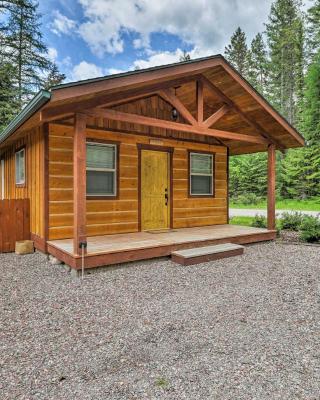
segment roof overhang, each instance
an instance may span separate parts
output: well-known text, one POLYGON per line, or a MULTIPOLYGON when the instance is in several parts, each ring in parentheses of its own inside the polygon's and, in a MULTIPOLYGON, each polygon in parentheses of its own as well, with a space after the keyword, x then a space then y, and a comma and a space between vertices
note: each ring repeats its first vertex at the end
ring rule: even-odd
MULTIPOLYGON (((16 131, 21 128, 30 117, 37 112, 40 112, 40 122, 46 122, 42 115, 50 114, 54 110, 58 115, 60 109, 63 116, 63 111, 70 110, 74 112, 80 112, 82 104, 87 101, 94 102, 97 97, 105 95, 111 97, 128 90, 138 89, 147 85, 156 85, 169 80, 180 79, 208 73, 215 68, 221 68, 239 88, 249 96, 272 120, 276 124, 290 137, 287 148, 304 146, 305 142, 301 134, 282 116, 225 60, 223 56, 219 55, 214 56, 140 70, 76 82, 63 84, 53 87, 50 92, 46 91, 41 91, 35 97, 8 126, 0 135, 0 144, 16 131)), ((259 151, 259 148, 252 147, 249 152, 259 151)))
POLYGON ((45 105, 49 101, 51 97, 51 93, 49 91, 41 90, 26 106, 9 124, 0 134, 0 144, 3 142, 12 134, 18 129, 31 117, 45 105))

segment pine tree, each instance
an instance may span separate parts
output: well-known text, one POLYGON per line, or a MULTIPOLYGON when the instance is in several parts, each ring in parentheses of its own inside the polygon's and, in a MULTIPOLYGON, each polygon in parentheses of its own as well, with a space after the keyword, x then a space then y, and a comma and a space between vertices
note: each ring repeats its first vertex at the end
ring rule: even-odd
POLYGON ((270 62, 268 68, 270 72, 270 89, 271 101, 276 108, 293 124, 296 120, 297 104, 302 91, 303 79, 304 33, 303 20, 300 10, 301 0, 277 0, 272 4, 269 18, 269 22, 266 26, 267 38, 270 51, 270 62))
POLYGON ((180 56, 179 60, 180 62, 187 61, 191 60, 191 57, 189 53, 185 50, 183 50, 183 54, 180 56))
POLYGON ((6 47, 9 51, 7 55, 14 69, 13 79, 18 88, 18 95, 20 108, 42 87, 43 83, 44 74, 49 70, 51 63, 46 57, 47 49, 43 41, 39 19, 40 17, 37 12, 38 4, 31 0, 16 0, 10 7, 10 13, 6 38, 6 47))
POLYGON ((308 21, 307 32, 308 44, 307 44, 309 59, 310 57, 311 61, 315 54, 319 53, 320 47, 320 0, 315 0, 312 7, 308 9, 307 16, 307 23, 308 21))
POLYGON ((244 33, 239 26, 234 33, 231 38, 231 43, 225 47, 225 56, 227 60, 231 63, 240 74, 246 77, 248 73, 248 49, 246 41, 246 37, 245 32, 244 33))
POLYGON ((258 90, 258 92, 264 95, 267 94, 267 85, 268 73, 267 66, 268 64, 266 47, 261 33, 258 33, 254 39, 252 40, 251 47, 249 54, 248 71, 248 79, 251 84, 258 90))
POLYGON ((13 71, 13 68, 10 63, 0 61, 0 131, 5 127, 19 110, 18 105, 17 96, 17 92, 16 88, 13 84, 11 79, 13 71))
POLYGON ((304 97, 304 105, 299 128, 307 140, 307 146, 305 149, 304 161, 307 169, 307 184, 309 188, 309 193, 311 196, 320 195, 320 49, 314 57, 314 62, 310 65, 306 79, 306 87, 304 97))
POLYGON ((262 153, 258 153, 256 154, 244 155, 231 157, 230 164, 230 196, 233 198, 237 198, 240 196, 247 196, 251 198, 253 194, 258 198, 265 197, 267 192, 267 161, 266 154, 262 153))
POLYGON ((289 151, 284 161, 284 172, 283 176, 285 193, 292 197, 305 198, 320 195, 320 50, 317 56, 315 54, 314 61, 310 66, 306 78, 306 87, 304 95, 304 101, 302 105, 301 120, 299 124, 299 129, 304 135, 307 141, 306 147, 302 149, 289 151))
POLYGON ((52 63, 47 77, 44 82, 43 87, 44 89, 48 90, 52 87, 61 83, 65 80, 66 76, 62 73, 60 73, 58 68, 56 64, 54 63, 52 63))

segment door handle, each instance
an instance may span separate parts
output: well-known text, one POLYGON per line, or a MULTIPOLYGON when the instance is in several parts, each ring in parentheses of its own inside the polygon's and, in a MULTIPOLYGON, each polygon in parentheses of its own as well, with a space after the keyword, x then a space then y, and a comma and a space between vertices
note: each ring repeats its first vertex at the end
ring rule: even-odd
POLYGON ((165 193, 165 204, 167 207, 168 203, 168 193, 165 193))

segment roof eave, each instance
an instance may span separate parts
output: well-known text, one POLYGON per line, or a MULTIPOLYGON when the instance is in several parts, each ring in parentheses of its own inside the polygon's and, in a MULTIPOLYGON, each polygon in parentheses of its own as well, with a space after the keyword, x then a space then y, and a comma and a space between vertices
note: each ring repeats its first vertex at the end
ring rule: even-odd
POLYGON ((23 124, 36 112, 45 104, 49 101, 51 97, 51 92, 44 90, 40 90, 34 97, 26 106, 24 109, 22 109, 0 134, 0 144, 2 143, 12 134, 23 124))

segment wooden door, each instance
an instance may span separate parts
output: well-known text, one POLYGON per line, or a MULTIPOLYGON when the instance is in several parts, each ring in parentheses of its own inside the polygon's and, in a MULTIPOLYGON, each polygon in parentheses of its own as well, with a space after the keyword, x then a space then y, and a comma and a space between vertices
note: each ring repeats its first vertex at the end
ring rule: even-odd
POLYGON ((166 229, 170 227, 170 192, 169 184, 170 180, 169 175, 169 154, 163 151, 143 150, 141 152, 141 230, 153 230, 166 229))

